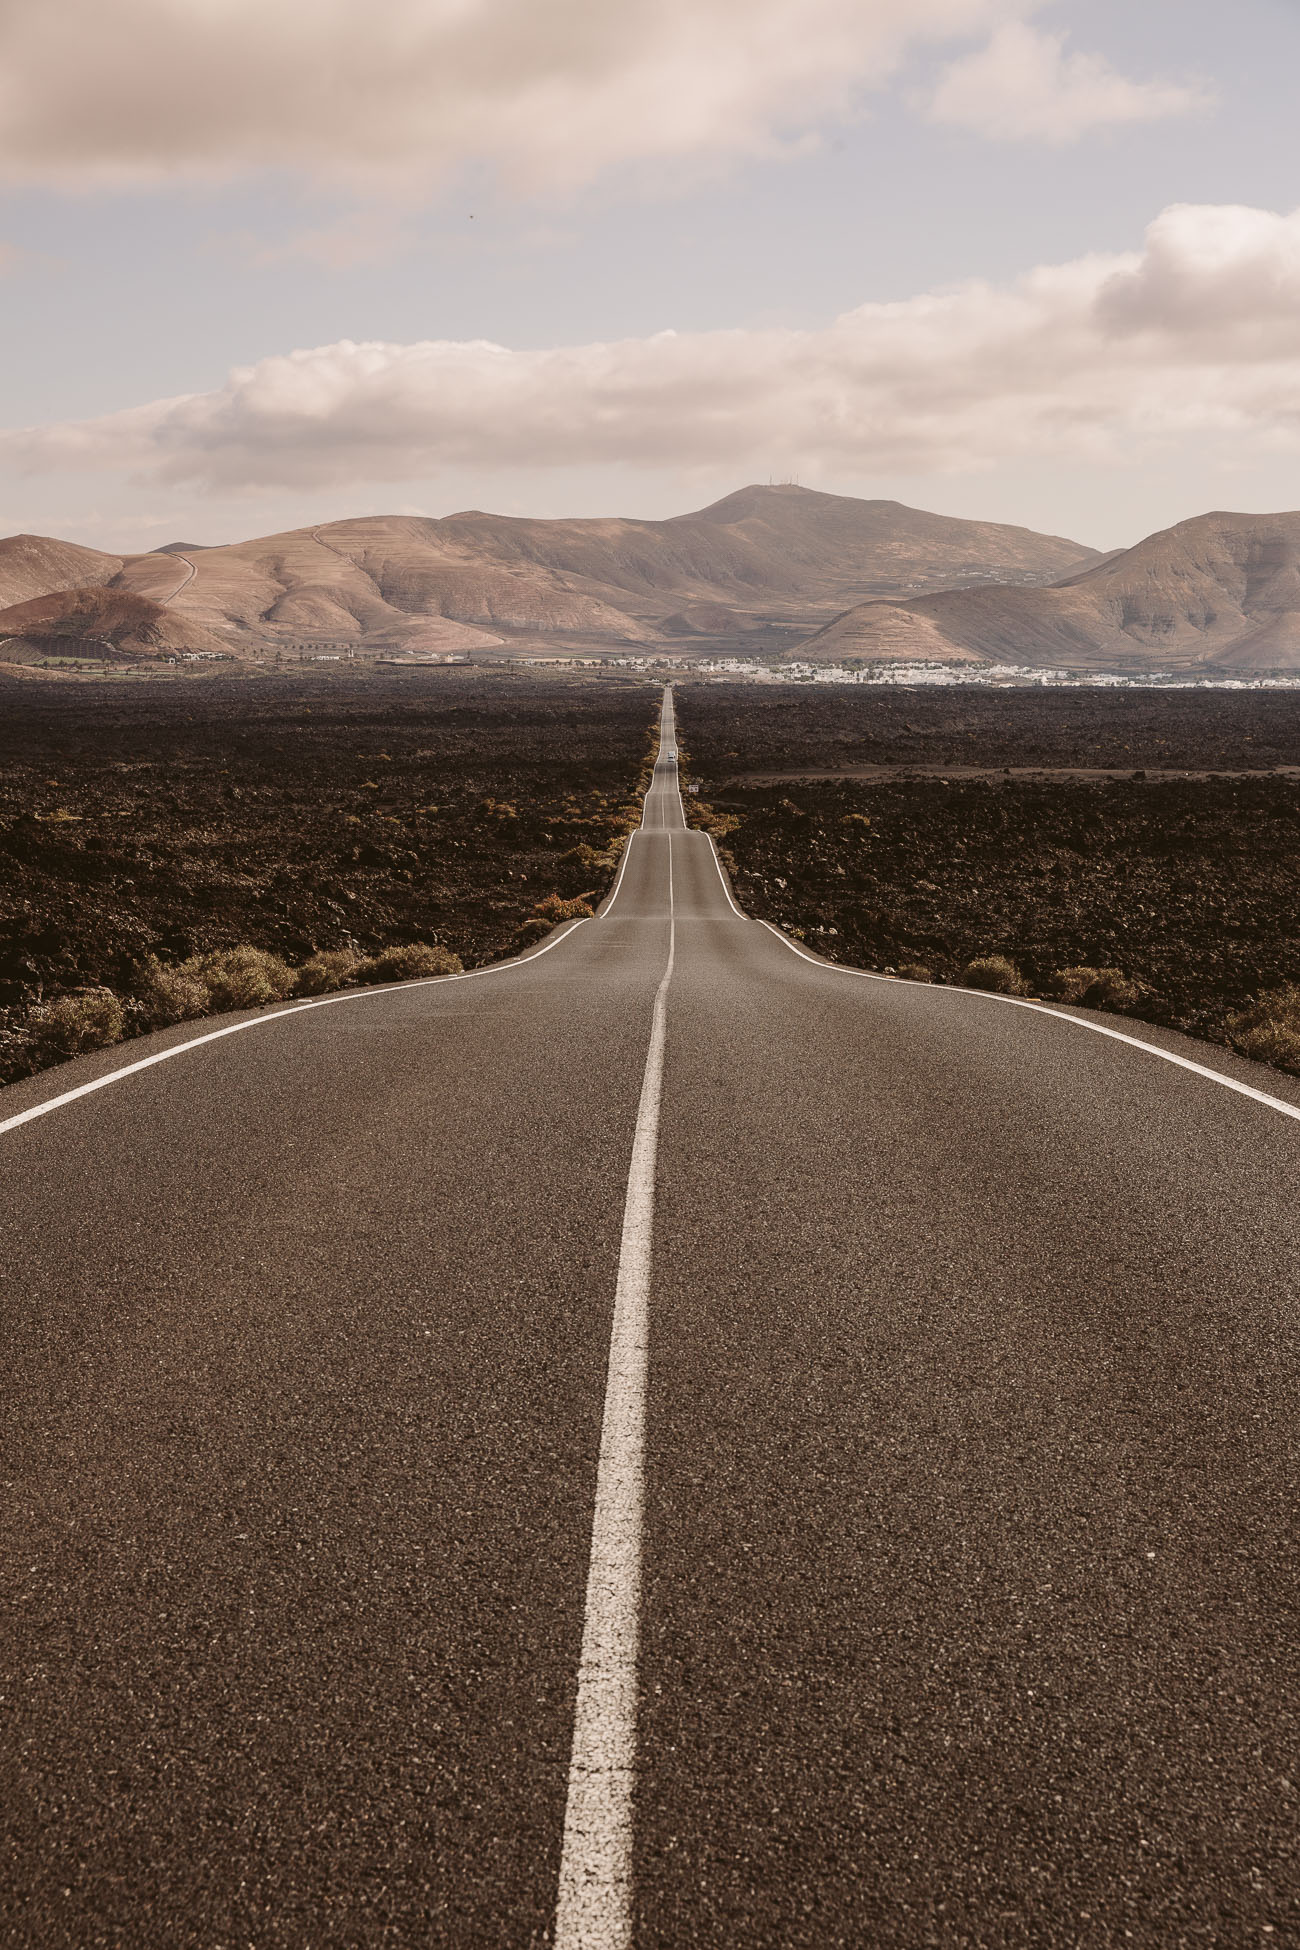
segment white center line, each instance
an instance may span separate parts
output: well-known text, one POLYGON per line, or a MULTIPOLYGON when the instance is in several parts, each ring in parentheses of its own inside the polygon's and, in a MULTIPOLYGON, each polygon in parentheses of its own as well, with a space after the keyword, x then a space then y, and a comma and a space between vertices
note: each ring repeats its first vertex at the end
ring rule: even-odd
POLYGON ((625 1950, 632 1942, 632 1858, 644 1487, 644 1455, 650 1282, 657 1149, 666 1037, 666 1002, 676 957, 671 838, 668 842, 670 953, 656 993, 625 1202, 600 1450, 585 1616, 559 1883, 554 1950, 625 1950))

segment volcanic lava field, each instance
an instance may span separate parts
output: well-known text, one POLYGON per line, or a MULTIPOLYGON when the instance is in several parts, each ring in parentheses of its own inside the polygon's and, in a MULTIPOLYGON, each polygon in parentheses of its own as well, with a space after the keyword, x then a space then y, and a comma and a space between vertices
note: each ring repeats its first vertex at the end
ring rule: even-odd
MULTIPOLYGON (((315 953, 436 941, 471 966, 513 951, 543 930, 557 900, 598 899, 613 879, 621 837, 634 822, 659 691, 640 679, 448 667, 435 670, 136 684, 0 682, 0 1080, 24 1074, 42 1061, 24 1030, 42 1005, 96 986, 121 997, 131 1030, 152 1026, 135 1003, 143 967, 248 943, 298 965, 315 953)), ((882 970, 925 968, 934 980, 958 980, 971 959, 998 954, 1016 963, 1030 992, 1050 993, 1054 971, 1084 965, 1120 970, 1132 988, 1126 1012, 1219 1041, 1253 998, 1300 979, 1300 697, 1284 692, 809 688, 683 681, 676 691, 693 818, 715 830, 745 910, 785 927, 834 960, 882 970)))
POLYGON ((1219 1041, 1231 1017, 1259 994, 1300 980, 1300 697, 1288 692, 935 689, 885 692, 830 686, 794 693, 739 684, 683 689, 678 714, 688 771, 698 783, 746 911, 791 930, 830 958, 869 968, 924 967, 937 980, 955 980, 976 956, 1005 955, 1040 993, 1055 971, 1084 964, 1119 969, 1140 990, 1128 1012, 1219 1041))
POLYGON ((439 942, 470 966, 515 949, 534 906, 606 890, 617 864, 610 845, 640 817, 636 788, 658 706, 657 688, 613 679, 597 685, 450 668, 345 678, 270 678, 253 685, 221 678, 121 686, 0 681, 0 1081, 35 1067, 22 1027, 35 1005, 100 984, 130 1003, 147 956, 170 962, 246 942, 299 964, 317 951, 353 948, 364 953, 413 940, 439 942))

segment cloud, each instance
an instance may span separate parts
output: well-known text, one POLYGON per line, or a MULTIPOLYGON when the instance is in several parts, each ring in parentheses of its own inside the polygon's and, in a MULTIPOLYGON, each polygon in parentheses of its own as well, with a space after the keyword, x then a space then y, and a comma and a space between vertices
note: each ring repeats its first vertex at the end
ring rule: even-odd
POLYGON ((425 185, 467 164, 489 165, 518 189, 554 189, 580 184, 613 167, 649 163, 669 166, 772 152, 813 129, 820 118, 851 113, 863 90, 885 82, 914 48, 980 35, 1033 9, 1042 0, 615 0, 255 0, 0 0, 0 178, 80 188, 173 182, 178 174, 221 179, 252 169, 289 169, 327 182, 425 185))
POLYGON ((1181 206, 1170 207, 1148 231, 1145 250, 1134 271, 1118 273, 1101 288, 1097 313, 1105 329, 1116 334, 1146 334, 1156 345, 1175 334, 1189 353, 1201 345, 1209 358, 1247 363, 1291 362, 1300 356, 1300 211, 1287 217, 1245 206, 1181 206))
POLYGON ((1049 455, 1119 465, 1172 449, 1186 433, 1228 433, 1241 452, 1300 447, 1300 217, 1226 206, 1172 206, 1150 226, 1142 251, 1044 266, 1003 287, 978 282, 892 304, 868 304, 817 330, 728 330, 519 351, 485 341, 402 344, 344 342, 272 357, 233 372, 222 389, 157 402, 109 417, 0 434, 0 457, 25 470, 123 468, 147 482, 239 491, 427 478, 447 468, 629 466, 926 473, 963 471, 1049 455))
POLYGON ((235 232, 215 233, 205 241, 207 251, 231 257, 256 269, 302 261, 328 271, 346 271, 391 260, 419 249, 419 233, 408 221, 410 213, 402 207, 386 202, 343 210, 332 222, 298 231, 281 240, 270 241, 245 228, 235 232))
POLYGON ((928 117, 993 139, 1043 141, 1061 146, 1099 127, 1158 120, 1203 109, 1211 99, 1203 88, 1159 81, 1135 82, 1116 72, 1101 55, 1065 51, 1065 35, 1039 31, 1022 20, 1010 19, 999 25, 984 48, 958 59, 944 70, 928 103, 928 117))

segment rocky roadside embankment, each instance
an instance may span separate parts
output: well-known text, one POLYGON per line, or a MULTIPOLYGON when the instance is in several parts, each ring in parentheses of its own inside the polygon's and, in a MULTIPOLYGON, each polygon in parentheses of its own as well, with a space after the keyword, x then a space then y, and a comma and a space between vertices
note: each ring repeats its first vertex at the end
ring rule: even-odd
POLYGON ((701 791, 695 817, 716 831, 746 910, 798 934, 820 952, 853 965, 1055 996, 1163 1023, 1300 1071, 1300 779, 1260 770, 1260 762, 1290 766, 1300 754, 1300 700, 1263 694, 1150 694, 1135 698, 952 693, 873 700, 854 693, 791 699, 781 714, 762 693, 693 691, 679 696, 679 716, 701 791), (813 748, 831 754, 839 769, 869 763, 893 768, 890 776, 757 783, 736 778, 738 762, 752 774, 810 764, 813 748), (1060 767, 1037 778, 908 776, 910 768, 951 762, 957 754, 968 763, 1060 767), (1114 764, 1120 752, 1162 769, 1098 779, 1061 776, 1066 768, 1114 764), (1173 767, 1228 767, 1241 768, 1179 778, 1173 767))
MULTIPOLYGON (((588 685, 448 668, 358 681, 267 680, 254 688, 217 681, 157 690, 0 684, 0 1081, 9 1081, 63 1055, 170 1021, 185 982, 208 986, 212 1008, 273 1000, 325 978, 297 971, 332 955, 330 986, 351 959, 365 980, 376 955, 417 945, 468 967, 518 950, 600 897, 612 879, 627 830, 636 822, 658 692, 633 683, 588 685), (280 964, 247 962, 249 990, 232 988, 218 956, 252 949, 280 964)), ((182 1014, 205 1012, 195 991, 182 1014)))

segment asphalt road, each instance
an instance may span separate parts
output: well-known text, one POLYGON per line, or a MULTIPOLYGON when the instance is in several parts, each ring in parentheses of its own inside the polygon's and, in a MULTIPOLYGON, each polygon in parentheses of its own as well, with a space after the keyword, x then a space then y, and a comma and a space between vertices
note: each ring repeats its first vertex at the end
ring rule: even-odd
MULTIPOLYGON (((604 913, 508 968, 272 1015, 12 1126, 5 1121, 212 1027, 190 1024, 0 1092, 6 1615, 0 1637, 5 1743, 0 1941, 17 1946, 519 1946, 553 1941, 587 1611, 614 1296, 627 1277, 629 1167, 644 1118, 657 993, 663 1027, 636 1543, 635 1787, 621 1919, 569 1946, 1225 1946, 1300 1943, 1296 1381, 1300 1123, 1276 1106, 1081 1025, 1096 1018, 836 972, 734 912, 707 837, 686 831, 668 756, 604 913)), ((1169 1034, 1132 1033, 1295 1107, 1295 1083, 1169 1034)))

